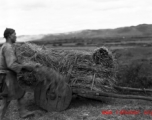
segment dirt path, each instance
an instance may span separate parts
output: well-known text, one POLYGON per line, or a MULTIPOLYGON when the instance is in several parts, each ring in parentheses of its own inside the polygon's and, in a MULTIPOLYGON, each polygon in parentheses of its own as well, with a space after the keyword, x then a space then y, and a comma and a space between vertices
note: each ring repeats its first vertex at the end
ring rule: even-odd
POLYGON ((28 93, 26 96, 27 109, 32 110, 41 110, 42 113, 40 114, 36 114, 36 116, 34 116, 24 119, 19 118, 18 110, 16 106, 16 101, 12 101, 9 106, 9 108, 5 116, 5 119, 3 120, 144 120, 151 120, 152 118, 152 102, 148 101, 138 100, 131 100, 119 99, 105 98, 104 97, 102 102, 83 98, 74 98, 71 103, 71 104, 67 110, 62 112, 46 112, 40 109, 36 106, 35 105, 33 99, 33 95, 32 93, 28 93), (107 110, 111 111, 107 114, 105 113, 107 110), (148 114, 148 110, 150 110, 149 112, 148 114), (132 110, 132 114, 131 112, 132 110), (133 112, 134 110, 134 114, 133 112), (136 115, 135 113, 136 111, 136 115), (138 115, 137 113, 138 111, 138 115))

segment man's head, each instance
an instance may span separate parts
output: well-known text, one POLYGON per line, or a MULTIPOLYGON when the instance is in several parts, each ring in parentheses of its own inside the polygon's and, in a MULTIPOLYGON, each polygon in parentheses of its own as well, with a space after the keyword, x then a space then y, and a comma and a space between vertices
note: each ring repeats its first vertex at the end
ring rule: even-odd
POLYGON ((4 32, 4 37, 8 42, 8 40, 13 43, 17 42, 16 41, 16 33, 14 29, 10 28, 6 28, 4 32))

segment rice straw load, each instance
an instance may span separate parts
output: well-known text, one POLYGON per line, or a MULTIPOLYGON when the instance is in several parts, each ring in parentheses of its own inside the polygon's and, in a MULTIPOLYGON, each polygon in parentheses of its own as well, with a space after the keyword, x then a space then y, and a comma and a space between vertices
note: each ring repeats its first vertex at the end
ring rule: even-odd
MULTIPOLYGON (((111 86, 116 83, 115 82, 115 63, 114 59, 112 55, 108 49, 104 47, 99 48, 91 52, 82 51, 74 50, 67 50, 47 49, 45 48, 34 44, 28 43, 17 43, 15 46, 18 59, 20 63, 25 63, 30 62, 34 64, 35 63, 39 63, 43 66, 45 66, 53 69, 59 73, 64 76, 70 77, 69 83, 73 88, 73 86, 82 87, 94 90, 101 90, 106 91, 108 90, 102 87, 106 86, 104 85, 111 86)), ((34 77, 34 74, 28 73, 25 72, 20 75, 20 77, 24 78, 24 82, 29 85, 35 84, 39 80, 34 77)))

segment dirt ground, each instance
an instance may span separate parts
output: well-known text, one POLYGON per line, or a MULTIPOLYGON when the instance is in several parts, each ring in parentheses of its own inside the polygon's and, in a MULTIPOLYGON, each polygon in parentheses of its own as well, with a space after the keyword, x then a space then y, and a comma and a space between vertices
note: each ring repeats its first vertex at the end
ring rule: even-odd
POLYGON ((28 93, 27 93, 25 97, 26 99, 26 105, 28 110, 35 110, 39 111, 35 116, 31 116, 25 119, 23 119, 19 118, 19 115, 18 110, 16 104, 17 104, 15 100, 10 103, 8 110, 5 116, 4 120, 151 120, 152 118, 152 110, 151 105, 152 107, 152 103, 151 101, 137 100, 127 100, 123 99, 105 98, 104 96, 102 101, 98 101, 89 99, 87 99, 80 97, 73 97, 73 98, 69 107, 67 110, 60 112, 47 112, 41 109, 34 104, 33 95, 34 94, 30 92, 28 93), (132 113, 129 111, 135 111, 139 113, 132 113), (109 113, 105 113, 105 111, 110 111, 109 113))

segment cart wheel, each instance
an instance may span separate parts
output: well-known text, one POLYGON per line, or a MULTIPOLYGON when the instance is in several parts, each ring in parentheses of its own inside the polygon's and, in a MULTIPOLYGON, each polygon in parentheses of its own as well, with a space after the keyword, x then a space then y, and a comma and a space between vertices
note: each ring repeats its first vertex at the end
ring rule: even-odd
POLYGON ((54 93, 50 93, 51 90, 47 91, 49 90, 46 90, 46 86, 42 83, 39 83, 36 87, 34 93, 35 91, 35 103, 42 108, 50 112, 53 111, 62 111, 66 109, 67 109, 70 104, 72 97, 72 91, 69 85, 67 83, 66 86, 65 94, 64 96, 60 96, 54 93))
POLYGON ((43 84, 42 82, 39 82, 35 88, 34 93, 34 97, 36 105, 40 106, 40 98, 41 92, 41 88, 43 84))

